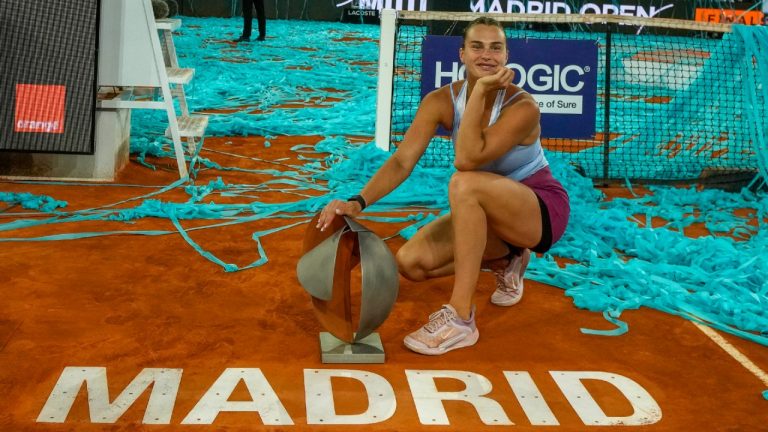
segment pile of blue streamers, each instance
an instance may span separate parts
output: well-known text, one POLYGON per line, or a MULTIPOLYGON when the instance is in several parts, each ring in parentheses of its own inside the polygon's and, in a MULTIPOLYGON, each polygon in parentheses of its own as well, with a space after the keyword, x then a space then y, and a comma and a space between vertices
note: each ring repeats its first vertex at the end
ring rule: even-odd
MULTIPOLYGON (((0 231, 18 230, 35 226, 92 220, 130 222, 146 218, 170 219, 176 230, 83 232, 28 238, 1 238, 3 242, 68 240, 109 235, 181 235, 198 254, 232 272, 252 268, 269 262, 260 239, 281 230, 303 224, 333 198, 345 198, 358 192, 390 155, 372 144, 353 144, 345 137, 374 135, 378 26, 270 20, 270 35, 280 35, 265 42, 233 46, 222 41, 239 35, 240 19, 184 18, 184 24, 175 39, 182 66, 196 68, 195 80, 186 88, 189 102, 195 112, 227 109, 235 112, 211 116, 208 136, 238 136, 323 135, 323 141, 293 147, 303 164, 264 160, 273 168, 257 170, 223 166, 207 157, 217 154, 213 149, 190 158, 193 176, 203 170, 220 170, 224 176, 203 185, 187 178, 130 199, 97 208, 63 212, 66 203, 42 195, 0 193, 0 200, 10 204, 0 215, 14 220, 0 224, 0 231), (187 231, 209 229, 261 220, 277 222, 275 227, 251 234, 259 255, 252 262, 236 264, 215 256, 191 239, 187 231), (226 183, 226 171, 264 174, 271 179, 256 185, 226 183), (163 201, 160 195, 172 189, 183 189, 189 197, 185 202, 163 201), (286 194, 281 203, 261 202, 258 195, 269 192, 286 194), (206 219, 212 223, 185 230, 182 221, 206 219), (16 204, 38 213, 11 213, 16 204), (226 197, 228 203, 216 203, 217 196, 226 197), (294 109, 295 104, 312 106, 294 109)), ((601 312, 617 328, 610 330, 581 330, 590 334, 617 335, 627 331, 627 325, 618 319, 623 311, 647 307, 677 315, 768 346, 768 202, 764 193, 745 189, 738 193, 690 188, 651 187, 652 194, 609 200, 592 183, 555 155, 549 154, 551 168, 570 193, 572 210, 567 232, 550 252, 532 261, 526 277, 562 288, 578 307, 601 312), (711 234, 697 238, 686 237, 684 230, 693 224, 702 224, 711 234), (664 219, 664 226, 651 228, 652 218, 664 219), (555 262, 555 256, 569 259, 563 268, 555 262)), ((371 221, 414 222, 399 233, 409 239, 419 228, 448 210, 447 187, 453 169, 418 166, 406 182, 366 212, 401 216, 364 216, 371 221)), ((170 144, 163 136, 166 120, 161 113, 134 110, 131 149, 139 162, 153 169, 146 156, 173 158, 170 144)), ((756 78, 768 84, 765 30, 737 28, 733 36, 742 38, 746 51, 743 67, 756 78)), ((760 183, 768 179, 768 154, 762 120, 755 118, 750 122, 760 154, 760 183)), ((755 103, 754 116, 762 115, 767 96, 744 95, 755 103)))

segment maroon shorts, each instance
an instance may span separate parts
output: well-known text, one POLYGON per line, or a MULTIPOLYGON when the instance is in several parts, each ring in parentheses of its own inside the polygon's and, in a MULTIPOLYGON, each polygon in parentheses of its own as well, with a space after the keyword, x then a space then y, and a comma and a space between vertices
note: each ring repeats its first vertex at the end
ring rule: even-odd
POLYGON ((530 250, 539 253, 543 253, 549 250, 551 246, 561 238, 566 228, 570 213, 569 196, 559 181, 554 178, 548 165, 521 181, 535 192, 539 202, 542 220, 542 237, 539 243, 530 250))

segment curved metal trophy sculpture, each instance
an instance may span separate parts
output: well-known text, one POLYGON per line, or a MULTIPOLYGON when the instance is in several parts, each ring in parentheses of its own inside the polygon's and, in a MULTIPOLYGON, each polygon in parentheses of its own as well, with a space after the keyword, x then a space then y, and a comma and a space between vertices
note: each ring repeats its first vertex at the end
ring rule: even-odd
POLYGON ((374 332, 387 318, 397 297, 399 281, 395 260, 386 244, 369 229, 348 217, 336 217, 326 231, 316 229, 318 214, 310 223, 304 237, 303 254, 297 265, 297 274, 300 283, 311 296, 316 316, 327 332, 320 335, 323 363, 384 363, 384 354, 380 339, 374 332), (359 302, 353 301, 351 290, 351 271, 359 262, 361 266, 362 280, 361 297, 359 302), (354 329, 352 304, 360 304, 359 323, 354 329))

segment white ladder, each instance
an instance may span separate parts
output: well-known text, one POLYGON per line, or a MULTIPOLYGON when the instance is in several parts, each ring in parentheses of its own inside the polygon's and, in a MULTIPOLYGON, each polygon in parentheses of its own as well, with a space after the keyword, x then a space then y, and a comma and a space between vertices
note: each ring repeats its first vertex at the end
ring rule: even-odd
POLYGON ((208 116, 191 116, 189 110, 184 89, 184 85, 189 83, 194 75, 194 69, 179 67, 172 32, 181 26, 181 19, 169 19, 155 20, 150 0, 140 0, 144 18, 151 46, 151 60, 158 75, 152 80, 155 84, 154 93, 159 93, 159 100, 136 99, 134 88, 129 88, 121 92, 116 98, 100 101, 100 106, 104 108, 161 109, 166 111, 169 125, 165 133, 172 141, 180 178, 189 177, 181 139, 186 138, 188 152, 193 156, 198 150, 197 146, 202 142, 208 122, 208 116), (177 115, 174 104, 174 96, 178 98, 182 116, 177 115), (163 46, 160 41, 162 35, 163 46))
MULTIPOLYGON (((194 68, 180 68, 173 38, 173 31, 181 26, 181 21, 177 19, 162 19, 154 21, 164 44, 161 48, 169 84, 174 86, 170 89, 172 95, 178 97, 182 115, 177 118, 177 126, 180 138, 187 138, 189 153, 195 154, 198 144, 197 139, 201 141, 208 123, 208 116, 190 116, 184 86, 190 82, 194 75, 194 68)), ((166 136, 173 138, 173 123, 169 122, 169 126, 166 131, 166 136)))

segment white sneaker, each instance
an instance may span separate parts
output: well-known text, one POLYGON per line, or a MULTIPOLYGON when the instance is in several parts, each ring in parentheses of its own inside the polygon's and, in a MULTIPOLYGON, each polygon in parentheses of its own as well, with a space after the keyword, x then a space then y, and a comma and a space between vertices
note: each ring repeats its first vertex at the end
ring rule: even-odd
POLYGON ((520 301, 523 295, 523 277, 530 259, 530 249, 524 249, 521 255, 515 256, 504 269, 493 270, 496 281, 496 289, 491 298, 492 303, 499 306, 510 306, 514 305, 520 301))
POLYGON ((474 318, 475 314, 473 306, 469 324, 465 323, 458 315, 453 307, 447 304, 438 311, 431 314, 428 323, 418 330, 405 337, 404 344, 410 349, 418 353, 429 355, 439 355, 455 349, 474 345, 479 337, 479 332, 476 327, 474 318))

